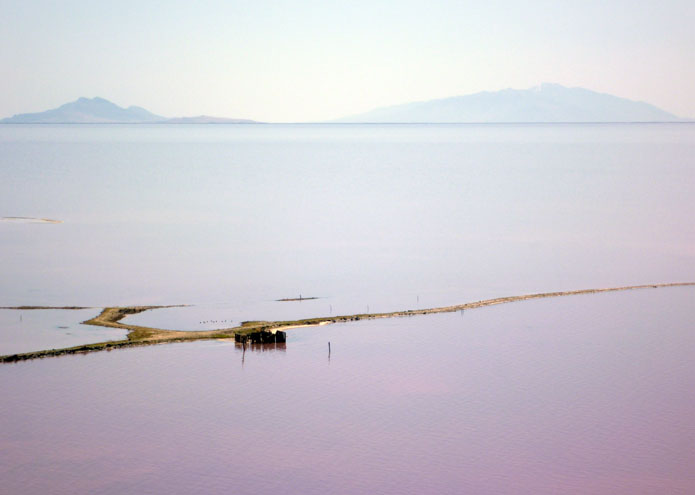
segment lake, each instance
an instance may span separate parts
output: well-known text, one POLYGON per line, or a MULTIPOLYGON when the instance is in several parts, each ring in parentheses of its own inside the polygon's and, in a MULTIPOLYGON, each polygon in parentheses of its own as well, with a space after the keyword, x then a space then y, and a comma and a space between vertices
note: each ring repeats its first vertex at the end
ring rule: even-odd
POLYGON ((361 322, 291 330, 286 346, 243 351, 232 343, 212 342, 174 344, 31 361, 1 366, 0 375, 2 429, 0 433, 0 473, 6 493, 249 493, 318 493, 634 494, 689 494, 695 489, 695 393, 693 389, 695 338, 695 291, 692 287, 656 289, 529 301, 451 314, 361 322))
MULTIPOLYGON (((0 125, 0 217, 54 218, 64 223, 0 222, 0 305, 82 306, 184 304, 188 307, 154 310, 127 317, 130 323, 194 330, 237 325, 244 320, 268 320, 433 307, 517 294, 695 280, 695 124, 508 125, 0 125), (301 295, 315 300, 277 302, 301 295)), ((293 493, 691 493, 695 488, 693 361, 693 287, 676 287, 522 302, 455 314, 364 322, 290 331, 287 345, 244 351, 223 341, 176 344, 1 365, 0 477, 10 493, 188 493, 192 492, 293 493)), ((116 338, 121 334, 78 324, 99 310, 21 312, 0 309, 1 353, 116 338)))
POLYGON ((0 280, 1 305, 35 304, 96 306, 138 304, 220 304, 234 307, 233 319, 276 318, 290 307, 265 303, 297 295, 324 297, 320 312, 382 311, 420 305, 424 307, 519 293, 695 279, 695 226, 690 219, 694 187, 695 125, 688 124, 604 125, 216 125, 182 126, 114 125, 0 126, 0 212, 5 216, 56 218, 64 224, 0 224, 5 274, 0 280))

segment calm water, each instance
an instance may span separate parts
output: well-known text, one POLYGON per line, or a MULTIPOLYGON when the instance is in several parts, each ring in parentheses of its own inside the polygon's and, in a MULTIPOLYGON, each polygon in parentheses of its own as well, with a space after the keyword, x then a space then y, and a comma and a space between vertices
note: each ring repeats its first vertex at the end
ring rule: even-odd
POLYGON ((109 340, 119 340, 125 337, 127 332, 111 328, 86 325, 80 323, 92 318, 99 313, 100 309, 72 310, 6 310, 0 309, 0 355, 19 353, 48 349, 69 347, 81 344, 101 342, 109 340))
MULTIPOLYGON (((695 124, 651 125, 385 125, 125 126, 0 126, 0 215, 57 218, 65 224, 0 224, 0 249, 4 270, 0 282, 0 305, 38 304, 51 305, 195 304, 234 309, 227 319, 268 319, 297 313, 375 311, 444 304, 517 293, 695 279, 695 225, 691 220, 695 183, 695 124), (275 299, 300 295, 325 298, 315 306, 270 304, 275 299)), ((203 314, 190 317, 192 323, 217 318, 203 314)))
POLYGON ((243 353, 232 344, 209 342, 132 349, 6 365, 0 368, 0 419, 0 475, 5 493, 235 493, 244 494, 299 493, 652 494, 689 494, 695 491, 695 393, 691 383, 695 372, 695 288, 671 288, 531 301, 445 315, 355 323, 292 331, 285 349, 243 353), (326 347, 330 339, 332 351, 329 361, 326 347))
MULTIPOLYGON (((132 323, 187 329, 226 327, 251 319, 275 319, 436 306, 531 292, 695 280, 695 124, 650 125, 510 125, 0 126, 0 216, 55 218, 63 224, 0 222, 0 305, 59 305, 192 304, 128 317, 132 323), (274 300, 301 295, 317 300, 285 303, 274 300)), ((692 493, 695 489, 693 288, 670 288, 526 302, 454 314, 294 330, 286 346, 243 353, 231 343, 211 342, 141 348, 0 366, 0 480, 6 493, 692 493)), ((0 346, 15 351, 117 337, 77 323, 92 315, 44 311, 20 314, 0 310, 0 346)))

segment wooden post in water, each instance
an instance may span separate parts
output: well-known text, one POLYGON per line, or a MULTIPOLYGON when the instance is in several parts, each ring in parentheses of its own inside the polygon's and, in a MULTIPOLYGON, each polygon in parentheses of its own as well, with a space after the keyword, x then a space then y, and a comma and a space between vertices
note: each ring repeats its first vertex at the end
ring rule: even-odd
POLYGON ((328 345, 328 356, 330 360, 331 352, 331 344, 329 340, 328 345))

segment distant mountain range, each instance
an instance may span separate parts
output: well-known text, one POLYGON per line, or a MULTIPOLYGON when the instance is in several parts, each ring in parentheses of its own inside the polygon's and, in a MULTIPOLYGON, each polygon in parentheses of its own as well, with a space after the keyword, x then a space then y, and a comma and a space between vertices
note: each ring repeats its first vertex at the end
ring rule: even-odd
POLYGON ((0 120, 0 123, 169 123, 173 124, 188 123, 255 123, 255 121, 243 119, 231 119, 205 116, 170 118, 163 117, 152 113, 143 108, 135 106, 123 108, 105 99, 97 97, 91 99, 82 97, 73 102, 67 103, 57 108, 37 113, 20 114, 0 120))
POLYGON ((672 122, 685 120, 647 103, 630 100, 581 88, 569 88, 556 84, 546 83, 536 87, 523 90, 507 89, 495 92, 483 92, 467 95, 378 108, 369 112, 339 119, 334 122, 355 123, 511 123, 570 122, 672 122))
MULTIPOLYGON (((497 123, 584 122, 668 122, 691 121, 693 119, 683 119, 647 103, 630 100, 581 88, 569 88, 556 84, 546 83, 533 88, 522 90, 509 89, 493 92, 481 92, 473 94, 379 108, 366 113, 346 117, 333 121, 340 123, 497 123)), ((141 107, 133 106, 123 108, 105 99, 97 98, 82 98, 45 112, 21 114, 0 120, 0 123, 159 123, 182 124, 257 123, 253 120, 224 118, 204 116, 169 118, 154 114, 141 107)))

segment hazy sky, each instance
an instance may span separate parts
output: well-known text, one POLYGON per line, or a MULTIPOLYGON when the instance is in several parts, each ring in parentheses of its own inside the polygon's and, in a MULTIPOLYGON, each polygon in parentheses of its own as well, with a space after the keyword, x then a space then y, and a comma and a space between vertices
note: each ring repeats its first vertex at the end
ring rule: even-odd
POLYGON ((679 116, 695 117, 695 0, 585 0, 369 1, 170 0, 164 1, 0 0, 0 117, 49 109, 82 96, 102 96, 122 106, 138 105, 165 116, 197 115, 202 114, 272 121, 305 121, 335 118, 381 106, 507 88, 527 88, 545 81, 582 87, 652 103, 679 116))

